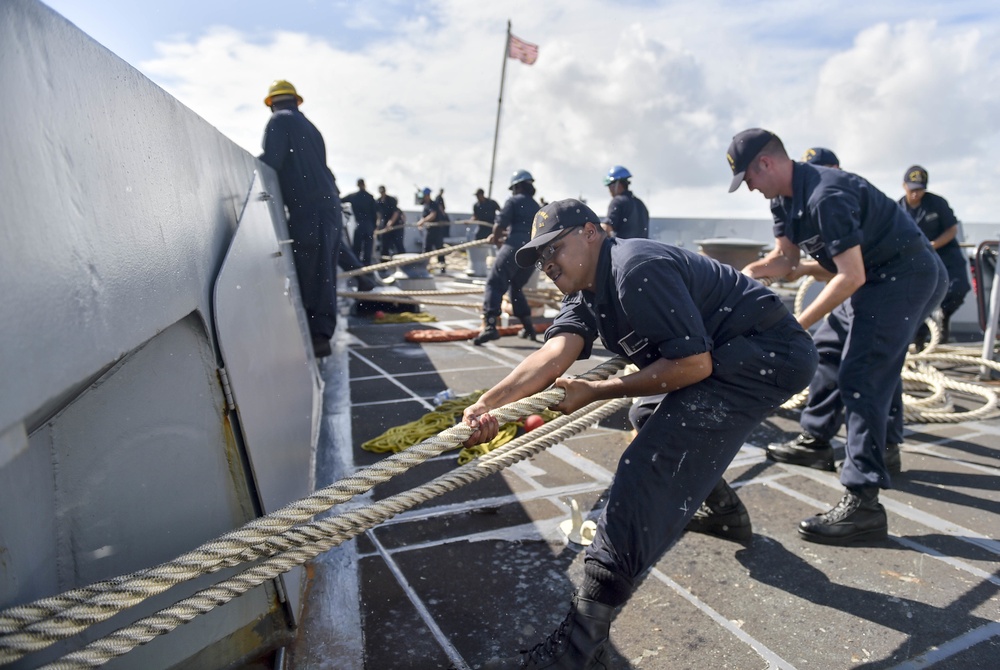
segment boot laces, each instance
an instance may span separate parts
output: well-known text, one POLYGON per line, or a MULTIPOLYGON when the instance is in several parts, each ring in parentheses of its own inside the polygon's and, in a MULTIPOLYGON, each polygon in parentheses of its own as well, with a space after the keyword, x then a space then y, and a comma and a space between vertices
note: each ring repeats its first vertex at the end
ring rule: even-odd
POLYGON ((715 513, 710 506, 706 502, 702 502, 701 504, 693 516, 694 519, 699 519, 703 520, 715 516, 715 513))
POLYGON ((522 667, 527 668, 531 667, 531 662, 535 661, 540 662, 557 656, 561 649, 563 641, 569 638, 568 631, 572 618, 573 612, 571 611, 555 631, 548 636, 545 640, 539 643, 529 650, 521 650, 520 653, 525 655, 522 659, 522 667))
POLYGON ((835 507, 822 515, 824 522, 829 524, 836 523, 843 520, 854 512, 859 508, 861 501, 861 497, 847 491, 835 507))

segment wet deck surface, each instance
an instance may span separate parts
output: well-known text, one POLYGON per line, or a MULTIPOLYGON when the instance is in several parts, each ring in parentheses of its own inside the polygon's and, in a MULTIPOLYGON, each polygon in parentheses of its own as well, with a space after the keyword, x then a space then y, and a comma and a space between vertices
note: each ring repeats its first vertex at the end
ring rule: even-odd
MULTIPOLYGON (((889 513, 890 539, 875 547, 833 548, 801 541, 795 530, 800 519, 835 505, 843 490, 835 474, 766 461, 762 446, 798 432, 797 411, 782 412, 762 423, 726 472, 750 511, 755 538, 748 546, 689 532, 661 559, 614 621, 611 634, 613 668, 671 669, 852 668, 1000 669, 1000 420, 907 425, 902 475, 880 498, 889 513)), ((358 603, 347 593, 314 587, 302 627, 308 650, 296 650, 293 667, 395 669, 474 668, 494 655, 505 656, 541 641, 562 619, 582 574, 583 548, 568 543, 558 524, 569 518, 569 499, 575 499, 585 515, 596 517, 629 433, 623 412, 537 456, 409 511, 354 540, 332 563, 316 562, 317 580, 356 566, 358 603)), ((538 345, 512 336, 479 348, 469 341, 413 345, 402 338, 408 329, 478 327, 477 309, 430 307, 437 324, 374 324, 369 318, 351 317, 334 356, 326 360, 328 433, 319 468, 356 470, 384 458, 359 447, 389 427, 415 420, 432 409, 432 397, 448 387, 459 395, 491 387, 538 345)), ((435 458, 380 486, 359 503, 368 503, 419 485, 455 467, 457 451, 435 458)), ((570 372, 584 372, 606 358, 607 352, 577 364, 570 372)))

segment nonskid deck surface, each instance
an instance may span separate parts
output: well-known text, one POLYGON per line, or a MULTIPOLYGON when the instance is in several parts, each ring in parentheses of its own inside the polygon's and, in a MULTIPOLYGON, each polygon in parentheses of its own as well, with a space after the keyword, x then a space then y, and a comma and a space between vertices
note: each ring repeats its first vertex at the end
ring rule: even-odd
MULTIPOLYGON (((907 426, 902 475, 881 497, 890 517, 890 539, 877 547, 833 548, 802 541, 795 532, 800 519, 835 505, 843 491, 835 474, 765 461, 763 445, 798 432, 797 411, 777 413, 755 431, 726 473, 750 511, 755 536, 749 547, 689 532, 661 559, 614 621, 611 636, 613 667, 651 669, 872 668, 996 669, 1000 640, 1000 420, 907 426)), ((599 513, 617 461, 630 438, 623 412, 527 461, 419 506, 364 534, 347 550, 355 565, 360 604, 339 593, 346 606, 329 607, 330 589, 313 591, 291 667, 393 669, 474 668, 494 655, 505 656, 541 641, 562 619, 582 574, 582 548, 567 543, 558 525, 569 517, 572 498, 587 516, 599 513), (361 622, 353 640, 342 639, 352 628, 343 619, 353 605, 361 622)), ((359 446, 389 427, 415 420, 431 409, 433 396, 448 387, 458 395, 493 386, 538 344, 510 336, 480 348, 468 341, 426 344, 406 343, 404 333, 425 324, 375 324, 368 318, 351 317, 334 356, 326 360, 328 426, 340 425, 323 445, 337 453, 320 453, 320 471, 338 461, 350 471, 382 459, 359 446)), ((423 464, 373 490, 368 503, 417 486, 456 467, 457 450, 423 464)), ((476 309, 429 307, 443 329, 478 327, 476 309)), ((317 580, 350 568, 342 562, 316 564, 317 580)), ((602 358, 578 362, 571 372, 586 372, 602 358)))

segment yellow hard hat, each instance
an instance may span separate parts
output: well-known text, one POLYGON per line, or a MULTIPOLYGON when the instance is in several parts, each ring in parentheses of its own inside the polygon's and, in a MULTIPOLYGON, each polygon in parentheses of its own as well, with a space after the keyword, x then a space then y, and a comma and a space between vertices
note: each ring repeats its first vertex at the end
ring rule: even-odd
POLYGON ((268 90, 268 95, 264 100, 264 104, 270 108, 273 96, 282 95, 294 95, 300 105, 303 101, 303 98, 297 94, 295 87, 288 80, 275 80, 270 86, 268 90))

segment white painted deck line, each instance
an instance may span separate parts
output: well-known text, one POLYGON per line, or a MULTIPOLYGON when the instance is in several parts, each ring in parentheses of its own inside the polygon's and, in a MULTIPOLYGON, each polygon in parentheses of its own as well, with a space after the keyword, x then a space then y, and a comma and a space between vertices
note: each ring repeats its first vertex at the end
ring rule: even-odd
POLYGON ((425 400, 420 396, 416 394, 406 386, 401 383, 390 373, 371 361, 349 349, 349 354, 353 356, 363 363, 376 370, 385 378, 404 392, 409 397, 425 406, 429 411, 433 409, 433 405, 425 400))
POLYGON ((653 568, 650 574, 693 605, 716 622, 734 636, 752 648, 763 659, 768 662, 770 668, 775 668, 781 670, 796 670, 794 666, 786 661, 757 639, 749 635, 731 621, 726 618, 679 584, 656 568, 653 568))
POLYGON ((390 553, 386 551, 372 531, 367 531, 366 535, 373 544, 401 587, 436 640, 457 670, 471 670, 468 664, 440 628, 426 606, 416 592, 410 585, 403 573, 393 559, 390 553))
POLYGON ((969 573, 995 585, 1000 587, 1000 577, 955 558, 943 554, 929 547, 902 536, 890 536, 894 541, 913 550, 927 555, 951 566, 956 569, 969 573))
POLYGON ((924 654, 886 670, 926 670, 934 665, 1000 634, 1000 623, 993 622, 980 627, 939 646, 924 654))
MULTIPOLYGON (((994 467, 971 462, 945 454, 939 450, 928 446, 915 446, 907 444, 900 450, 906 454, 920 454, 959 465, 979 473, 995 476, 1000 472, 1000 457, 998 457, 998 466, 994 467)), ((952 439, 945 439, 938 443, 944 445, 952 439)), ((1000 455, 1000 449, 997 454, 1000 455)))
MULTIPOLYGON (((603 491, 605 487, 591 483, 582 483, 547 489, 539 489, 529 492, 522 492, 488 498, 481 498, 477 500, 436 507, 432 509, 411 511, 402 513, 381 523, 380 526, 389 526, 398 524, 457 515, 480 509, 498 507, 511 504, 522 503, 543 499, 577 495, 593 492, 603 491)), ((586 517, 586 510, 581 511, 586 517)), ((450 539, 443 542, 453 541, 450 539)), ((567 509, 567 519, 569 514, 567 509)))

